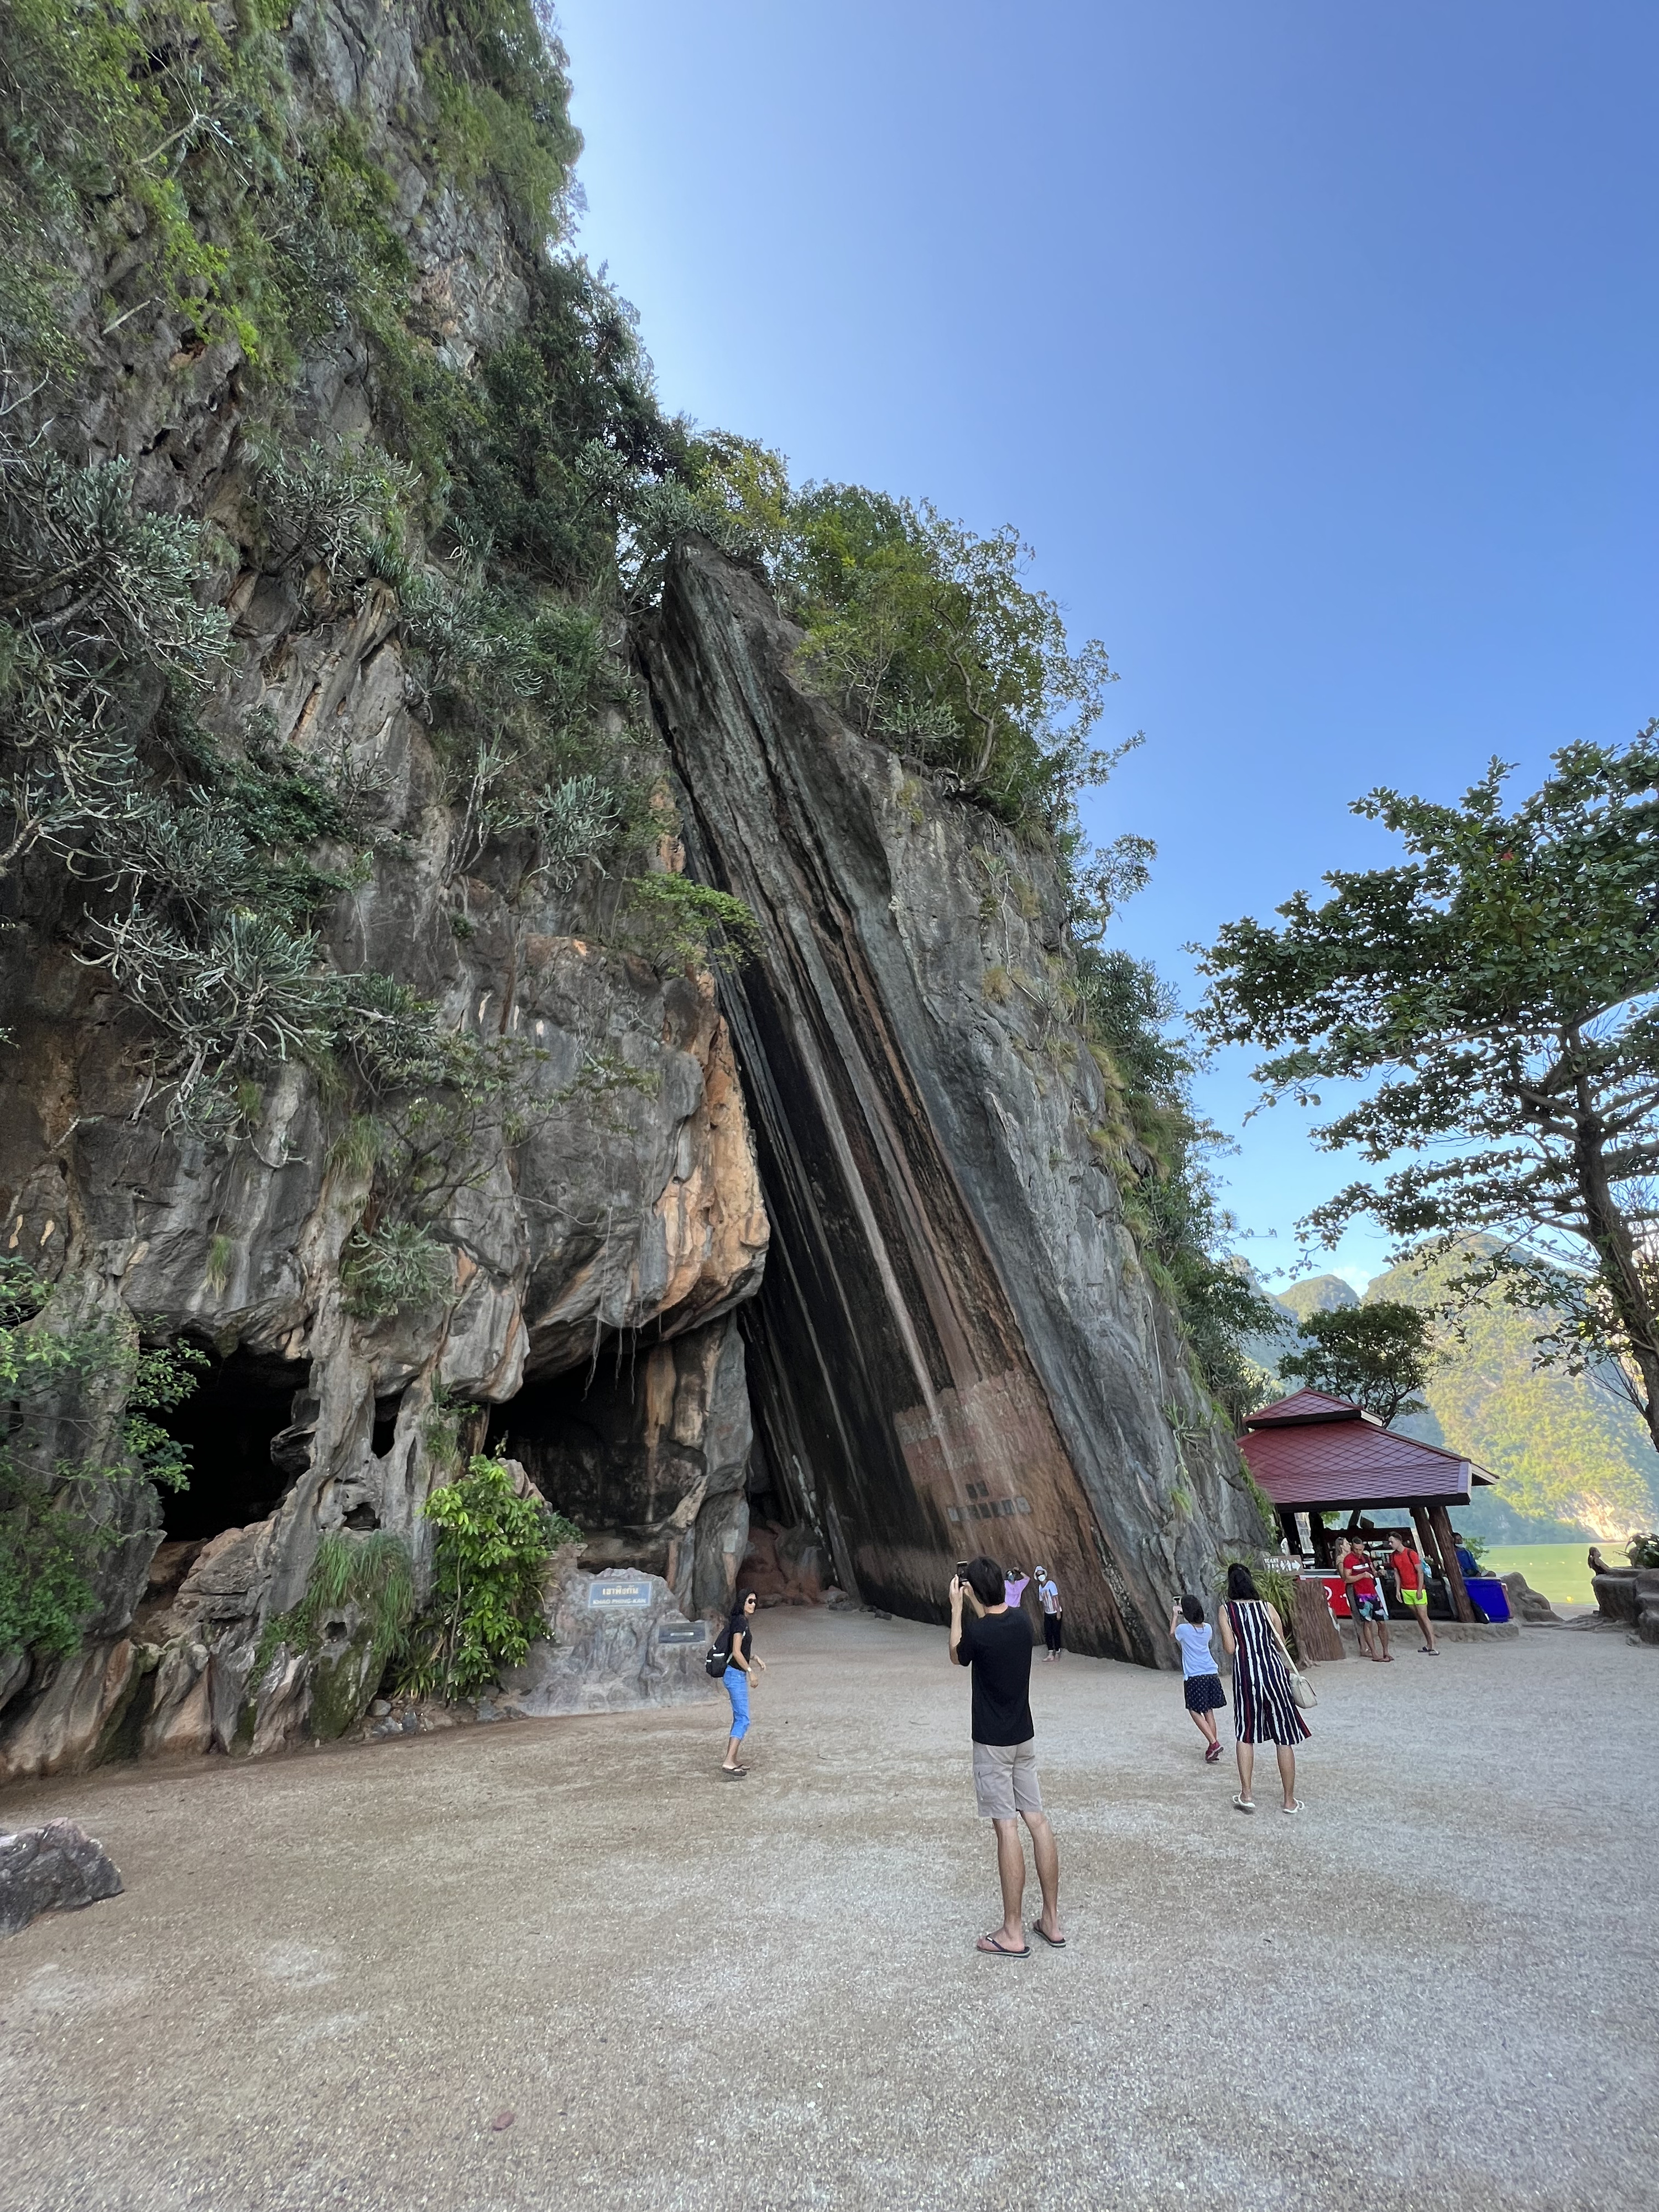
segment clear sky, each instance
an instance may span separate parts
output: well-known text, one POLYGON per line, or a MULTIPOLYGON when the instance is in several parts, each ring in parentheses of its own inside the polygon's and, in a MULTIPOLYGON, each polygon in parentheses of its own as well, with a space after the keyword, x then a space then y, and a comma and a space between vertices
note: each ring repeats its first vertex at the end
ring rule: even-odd
MULTIPOLYGON (((1124 912, 1120 937, 1194 994, 1182 944, 1390 848, 1346 803, 1378 781, 1452 797, 1498 752, 1531 779, 1569 738, 1623 739, 1659 710, 1656 626, 1656 109, 1659 107, 1659 8, 1645 0, 562 0, 589 204, 579 241, 639 308, 665 404, 782 449, 795 473, 925 495, 978 529, 1016 522, 1077 634, 1103 637, 1119 671, 1106 735, 1147 734, 1089 815, 1097 835, 1133 827, 1159 842, 1155 883, 1124 912)), ((1242 1127, 1251 1095, 1242 1063, 1206 1075, 1200 1103, 1243 1141, 1224 1172, 1264 1273, 1295 1256, 1294 1219, 1349 1176, 1287 1106, 1242 1127)), ((1381 1241, 1357 1231, 1337 1256, 1358 1282, 1382 1261, 1381 1241)))

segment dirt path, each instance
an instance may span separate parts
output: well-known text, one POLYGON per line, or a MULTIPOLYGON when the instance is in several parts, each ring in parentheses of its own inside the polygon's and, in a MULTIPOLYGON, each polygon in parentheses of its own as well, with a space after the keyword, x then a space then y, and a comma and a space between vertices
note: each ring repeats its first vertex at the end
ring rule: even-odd
POLYGON ((58 1781, 0 1799, 3 1825, 70 1814, 100 1834, 125 1875, 125 1896, 0 1944, 0 2201, 12 2212, 270 2212, 744 2208, 1206 2207, 1651 2209, 1658 2194, 1659 1663, 1619 1639, 1555 1630, 1381 1668, 1352 1662, 1320 1668, 1302 1820, 1233 1813, 1231 1760, 1206 1771, 1175 1679, 1074 1658, 1033 1672, 1044 1786, 1061 1844, 1070 1948, 1015 1964, 975 1957, 972 1940, 998 1918, 988 1835, 971 1817, 964 1681, 945 1665, 943 1634, 896 1621, 766 1613, 751 1776, 738 1784, 716 1777, 725 1703, 655 1716, 506 1725, 265 1764, 58 1781))

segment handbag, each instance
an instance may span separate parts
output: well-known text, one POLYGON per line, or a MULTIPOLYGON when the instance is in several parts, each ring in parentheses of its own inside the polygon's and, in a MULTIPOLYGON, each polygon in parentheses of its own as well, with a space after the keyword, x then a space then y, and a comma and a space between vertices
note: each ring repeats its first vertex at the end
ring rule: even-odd
POLYGON ((1292 1702, 1300 1709, 1308 1709, 1316 1706, 1317 1703, 1316 1692, 1308 1678, 1297 1669, 1293 1662, 1286 1661, 1292 1702))

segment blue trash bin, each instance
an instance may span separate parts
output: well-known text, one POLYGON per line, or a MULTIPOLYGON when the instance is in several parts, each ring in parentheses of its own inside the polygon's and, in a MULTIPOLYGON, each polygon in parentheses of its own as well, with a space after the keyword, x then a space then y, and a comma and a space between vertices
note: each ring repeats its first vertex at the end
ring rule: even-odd
POLYGON ((1476 1609, 1488 1623, 1507 1622, 1511 1617, 1506 1591, 1501 1581, 1494 1577, 1466 1577, 1466 1585, 1470 1598, 1476 1609))

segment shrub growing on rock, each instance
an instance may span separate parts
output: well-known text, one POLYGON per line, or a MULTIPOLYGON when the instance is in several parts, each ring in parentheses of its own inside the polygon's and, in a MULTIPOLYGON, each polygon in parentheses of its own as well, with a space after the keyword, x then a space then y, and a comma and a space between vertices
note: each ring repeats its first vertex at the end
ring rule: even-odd
POLYGON ((401 1686, 409 1694, 455 1698, 475 1696, 494 1681, 501 1668, 521 1663, 543 1626, 542 1590, 545 1565, 559 1545, 580 1539, 580 1531, 538 1498, 520 1496, 506 1465, 498 1459, 475 1455, 464 1475, 433 1492, 422 1511, 435 1530, 434 1585, 429 1606, 410 1637, 401 1686))

